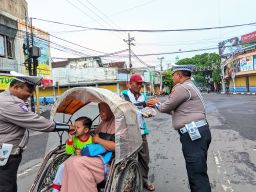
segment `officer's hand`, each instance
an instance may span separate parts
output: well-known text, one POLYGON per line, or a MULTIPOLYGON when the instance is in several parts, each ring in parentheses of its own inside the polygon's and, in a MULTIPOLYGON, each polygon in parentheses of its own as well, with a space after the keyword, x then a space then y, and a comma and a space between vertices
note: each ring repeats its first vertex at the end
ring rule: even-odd
POLYGON ((154 98, 156 99, 151 99, 146 102, 146 106, 154 108, 156 103, 159 103, 160 101, 160 99, 154 98))

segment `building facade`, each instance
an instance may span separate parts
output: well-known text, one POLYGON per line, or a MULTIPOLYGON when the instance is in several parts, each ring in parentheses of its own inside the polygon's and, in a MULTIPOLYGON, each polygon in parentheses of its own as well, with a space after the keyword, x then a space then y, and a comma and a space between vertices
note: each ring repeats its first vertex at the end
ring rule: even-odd
MULTIPOLYGON (((40 89, 40 100, 45 97, 51 102, 64 92, 70 88, 75 87, 87 87, 89 86, 107 89, 117 94, 121 94, 121 91, 128 88, 128 82, 130 78, 130 71, 126 67, 125 62, 117 62, 107 63, 103 64, 100 58, 73 58, 65 61, 53 62, 52 64, 52 68, 53 86, 45 89, 40 89)), ((149 93, 154 90, 155 83, 159 83, 159 75, 153 72, 155 69, 141 68, 136 68, 138 69, 133 69, 132 73, 137 73, 141 74, 146 83, 143 91, 149 93)))
POLYGON ((228 90, 234 93, 256 93, 256 32, 252 32, 241 36, 242 37, 235 37, 219 43, 219 51, 222 58, 222 66, 223 88, 224 92, 228 90))
MULTIPOLYGON (((26 22, 28 13, 26 0, 0 0, 0 74, 10 73, 10 71, 16 71, 23 74, 29 74, 28 69, 28 50, 31 46, 32 39, 33 37, 33 45, 39 47, 42 55, 38 58, 37 75, 49 79, 51 78, 50 46, 49 39, 49 34, 46 32, 34 27, 31 27, 29 22, 26 22)), ((2 75, 0 77, 0 92, 8 88, 12 78, 2 75)))
MULTIPOLYGON (((0 73, 4 74, 5 73, 10 73, 10 71, 18 71, 19 66, 21 62, 19 58, 19 50, 20 52, 19 43, 19 39, 17 38, 18 30, 18 19, 24 20, 27 14, 27 2, 24 0, 0 0, 0 73)), ((12 78, 2 75, 0 77, 0 91, 7 89, 12 78)))

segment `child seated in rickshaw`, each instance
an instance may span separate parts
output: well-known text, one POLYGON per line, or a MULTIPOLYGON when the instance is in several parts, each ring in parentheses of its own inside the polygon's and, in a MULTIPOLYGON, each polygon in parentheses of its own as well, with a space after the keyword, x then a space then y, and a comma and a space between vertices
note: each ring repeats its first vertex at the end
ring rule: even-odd
MULTIPOLYGON (((80 152, 82 148, 89 144, 92 144, 93 142, 92 136, 89 133, 92 124, 92 120, 90 118, 86 117, 80 117, 75 120, 74 125, 75 126, 71 126, 71 131, 69 132, 68 139, 66 142, 66 148, 65 150, 67 155, 80 155, 80 152)), ((64 163, 62 163, 59 167, 56 174, 52 187, 53 188, 52 192, 59 192, 61 188, 64 168, 64 163)))
MULTIPOLYGON (((104 165, 102 162, 101 158, 97 157, 79 156, 73 156, 68 159, 65 162, 63 178, 63 182, 61 192, 81 192, 79 191, 86 192, 97 192, 97 185, 105 179, 104 165)), ((102 121, 96 129, 93 138, 93 142, 100 144, 108 151, 115 151, 115 143, 114 139, 115 129, 115 118, 112 112, 109 107, 106 103, 99 103, 99 108, 100 116, 102 121)))

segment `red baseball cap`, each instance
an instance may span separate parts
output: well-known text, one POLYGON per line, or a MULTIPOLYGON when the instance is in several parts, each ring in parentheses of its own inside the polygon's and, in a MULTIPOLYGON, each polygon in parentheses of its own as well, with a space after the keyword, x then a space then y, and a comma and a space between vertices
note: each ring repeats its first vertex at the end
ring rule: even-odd
POLYGON ((133 74, 130 78, 130 82, 136 82, 143 83, 144 81, 141 76, 142 75, 137 74, 133 74))

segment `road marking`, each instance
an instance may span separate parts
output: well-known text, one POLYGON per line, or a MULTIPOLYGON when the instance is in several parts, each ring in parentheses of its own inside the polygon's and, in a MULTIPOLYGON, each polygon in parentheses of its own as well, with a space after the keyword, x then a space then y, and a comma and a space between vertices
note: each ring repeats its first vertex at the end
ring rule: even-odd
POLYGON ((217 169, 217 173, 220 177, 219 176, 220 180, 221 186, 225 192, 234 192, 233 187, 232 189, 231 183, 227 176, 227 172, 224 165, 223 167, 222 164, 223 160, 221 156, 220 151, 217 151, 217 153, 214 152, 213 155, 217 169))
POLYGON ((41 166, 41 163, 39 163, 35 165, 17 174, 17 178, 18 177, 28 174, 31 170, 32 171, 37 167, 41 166))

